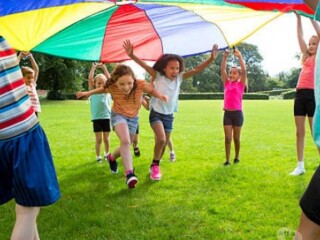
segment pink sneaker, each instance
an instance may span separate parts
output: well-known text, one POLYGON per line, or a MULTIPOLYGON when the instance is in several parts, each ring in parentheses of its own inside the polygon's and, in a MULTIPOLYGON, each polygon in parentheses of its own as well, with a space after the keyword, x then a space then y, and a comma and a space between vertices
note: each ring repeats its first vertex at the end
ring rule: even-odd
POLYGON ((160 171, 160 167, 157 165, 152 165, 150 168, 150 179, 155 180, 160 180, 162 175, 160 171))

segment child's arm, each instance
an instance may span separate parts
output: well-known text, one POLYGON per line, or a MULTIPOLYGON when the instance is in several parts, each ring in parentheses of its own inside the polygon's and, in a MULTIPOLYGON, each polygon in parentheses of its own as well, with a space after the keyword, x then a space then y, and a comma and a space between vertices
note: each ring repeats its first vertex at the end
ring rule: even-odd
POLYGON ((304 1, 309 7, 315 11, 316 11, 317 5, 319 1, 320 0, 304 0, 304 1))
POLYGON ((111 79, 109 78, 111 77, 109 72, 106 67, 102 62, 101 64, 97 65, 101 68, 99 69, 103 69, 102 70, 107 79, 111 79))
POLYGON ((103 88, 105 87, 102 87, 98 88, 87 91, 80 92, 76 93, 76 97, 79 99, 80 98, 87 98, 92 95, 94 94, 103 93, 109 93, 108 89, 103 88))
POLYGON ((199 65, 195 68, 191 70, 184 73, 183 75, 183 79, 186 79, 202 71, 207 67, 208 67, 211 62, 215 59, 218 53, 218 45, 216 44, 214 44, 212 48, 212 50, 210 58, 201 64, 199 65))
POLYGON ((302 26, 301 17, 299 14, 295 13, 297 18, 297 36, 301 52, 303 54, 307 53, 307 45, 304 39, 303 34, 303 30, 302 26))
POLYGON ((94 74, 97 67, 97 63, 93 62, 95 63, 92 63, 92 66, 89 73, 88 78, 88 89, 90 90, 94 88, 94 74))
POLYGON ((33 53, 28 52, 27 57, 28 55, 28 59, 29 59, 31 64, 34 71, 34 81, 37 82, 39 73, 39 68, 32 54, 33 53))
POLYGON ((319 39, 320 39, 320 28, 318 22, 314 20, 310 19, 311 22, 316 32, 319 39))
POLYGON ((225 50, 223 56, 221 64, 221 75, 222 81, 224 84, 227 80, 227 68, 226 70, 227 64, 227 60, 229 53, 229 51, 227 50, 225 50))
POLYGON ((247 85, 247 76, 246 65, 241 53, 238 49, 235 48, 234 53, 234 54, 238 59, 240 64, 241 70, 241 82, 245 85, 247 85))
POLYGON ((165 102, 168 102, 168 98, 169 100, 168 96, 162 94, 154 89, 150 84, 146 82, 145 84, 146 84, 144 88, 144 91, 150 94, 155 97, 160 99, 161 100, 165 102))
POLYGON ((152 78, 155 78, 156 76, 156 71, 151 67, 144 61, 139 58, 135 55, 134 56, 133 49, 133 45, 128 39, 124 41, 123 46, 126 52, 130 58, 143 68, 150 74, 152 78))
POLYGON ((142 104, 145 109, 149 111, 150 108, 149 107, 150 98, 147 96, 143 96, 142 100, 142 104))

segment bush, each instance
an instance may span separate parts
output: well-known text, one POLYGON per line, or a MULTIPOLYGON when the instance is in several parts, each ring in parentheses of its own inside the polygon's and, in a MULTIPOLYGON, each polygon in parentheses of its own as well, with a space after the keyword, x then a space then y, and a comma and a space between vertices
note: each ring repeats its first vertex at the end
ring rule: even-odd
POLYGON ((295 90, 288 91, 281 94, 282 98, 285 99, 294 99, 295 97, 296 90, 294 89, 295 90))

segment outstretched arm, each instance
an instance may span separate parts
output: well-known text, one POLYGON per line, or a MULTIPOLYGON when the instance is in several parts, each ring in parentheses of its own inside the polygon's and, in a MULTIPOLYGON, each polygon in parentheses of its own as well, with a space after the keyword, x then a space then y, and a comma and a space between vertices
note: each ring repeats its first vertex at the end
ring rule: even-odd
POLYGON ((234 53, 234 54, 238 59, 240 64, 241 70, 241 82, 245 85, 247 85, 247 74, 246 65, 241 53, 238 49, 235 48, 234 53))
POLYGON ((225 50, 223 56, 221 64, 221 75, 222 81, 224 84, 227 80, 227 72, 226 68, 227 64, 227 59, 229 54, 229 50, 225 50))
POLYGON ((308 48, 303 36, 303 31, 301 17, 299 14, 295 13, 297 18, 297 35, 298 41, 300 48, 302 54, 308 53, 307 52, 307 48, 308 48))
POLYGON ((155 78, 156 76, 156 71, 151 67, 144 61, 139 58, 135 55, 134 56, 133 49, 133 45, 130 40, 129 41, 128 39, 124 41, 123 46, 126 52, 130 58, 147 71, 151 76, 151 77, 155 78))
POLYGON ((316 32, 319 39, 320 39, 320 29, 319 25, 317 21, 311 19, 311 22, 316 32))
POLYGON ((103 88, 105 87, 101 87, 99 88, 93 89, 89 91, 85 91, 76 93, 76 97, 79 99, 80 98, 87 98, 92 95, 94 94, 103 93, 108 93, 107 89, 103 88))
POLYGON ((155 97, 160 99, 161 100, 165 102, 168 102, 169 99, 167 95, 163 95, 163 94, 155 90, 150 84, 146 82, 145 84, 144 91, 150 94, 155 97))
POLYGON ((101 70, 102 69, 103 72, 107 79, 111 79, 109 78, 111 77, 109 72, 106 67, 102 62, 99 66, 101 70))
POLYGON ((214 44, 212 48, 211 54, 210 58, 201 64, 199 65, 195 68, 191 70, 184 73, 183 75, 183 79, 186 79, 196 74, 201 72, 202 71, 211 64, 216 57, 218 53, 218 45, 216 44, 214 44))

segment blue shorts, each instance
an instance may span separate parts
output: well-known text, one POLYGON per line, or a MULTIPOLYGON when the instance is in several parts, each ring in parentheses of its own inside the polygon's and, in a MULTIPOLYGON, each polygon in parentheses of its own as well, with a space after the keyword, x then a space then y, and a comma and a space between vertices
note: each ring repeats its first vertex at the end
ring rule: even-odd
POLYGON ((162 123, 165 130, 165 132, 171 133, 173 129, 173 122, 174 118, 173 114, 162 114, 157 112, 152 109, 150 112, 149 117, 149 121, 151 126, 156 123, 162 123))
POLYGON ((14 198, 17 204, 30 207, 45 206, 52 204, 60 198, 60 192, 49 145, 45 134, 40 125, 37 125, 36 127, 22 135, 8 140, 0 141, 0 205, 5 203, 14 198))
POLYGON ((130 135, 135 135, 138 127, 138 116, 131 118, 124 116, 124 115, 113 112, 111 114, 111 119, 112 127, 114 128, 117 124, 122 123, 126 123, 128 126, 130 135))

